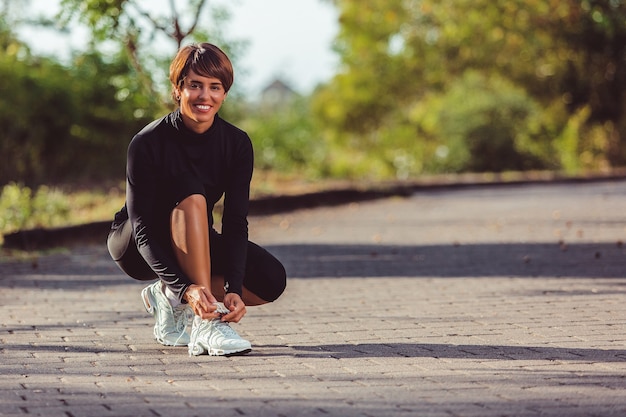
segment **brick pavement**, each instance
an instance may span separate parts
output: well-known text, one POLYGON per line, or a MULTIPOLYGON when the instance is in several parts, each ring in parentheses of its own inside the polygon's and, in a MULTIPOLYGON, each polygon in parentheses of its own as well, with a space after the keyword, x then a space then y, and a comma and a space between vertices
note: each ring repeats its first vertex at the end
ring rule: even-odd
POLYGON ((108 259, 104 246, 85 246, 24 263, 0 263, 0 415, 21 416, 436 416, 626 416, 626 223, 626 182, 483 187, 417 192, 412 196, 251 218, 251 236, 285 261, 290 277, 286 294, 274 304, 251 308, 243 323, 233 326, 253 343, 253 353, 239 358, 187 357, 186 349, 159 346, 151 338, 152 319, 144 311, 138 294, 143 285, 124 277, 108 259))

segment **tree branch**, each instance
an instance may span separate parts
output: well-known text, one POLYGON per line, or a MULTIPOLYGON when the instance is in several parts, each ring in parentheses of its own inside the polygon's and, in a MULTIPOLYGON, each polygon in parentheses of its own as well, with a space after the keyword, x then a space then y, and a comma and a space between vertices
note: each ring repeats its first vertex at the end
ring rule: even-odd
POLYGON ((140 15, 145 18, 153 25, 154 29, 158 30, 164 33, 169 37, 174 37, 172 32, 169 30, 167 26, 161 24, 147 12, 142 9, 137 5, 133 3, 133 6, 139 15, 140 15))
POLYGON ((203 8, 206 3, 206 0, 201 0, 197 8, 192 26, 190 27, 185 35, 186 36, 187 36, 194 32, 199 22, 201 13, 203 8))
POLYGON ((185 36, 181 32, 180 21, 178 13, 175 4, 174 0, 169 0, 172 16, 172 20, 173 32, 172 36, 177 43, 177 48, 179 49, 185 36))

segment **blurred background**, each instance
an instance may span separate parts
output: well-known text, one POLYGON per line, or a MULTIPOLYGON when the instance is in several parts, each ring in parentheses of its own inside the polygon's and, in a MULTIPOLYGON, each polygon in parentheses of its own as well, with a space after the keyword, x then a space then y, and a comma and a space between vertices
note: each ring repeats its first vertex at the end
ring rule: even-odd
POLYGON ((626 166, 626 0, 313 0, 0 0, 0 234, 27 228, 107 219, 123 204, 126 147, 133 135, 147 123, 171 110, 167 66, 180 45, 196 41, 209 41, 222 47, 234 61, 237 81, 220 115, 250 133, 256 150, 255 195, 287 193, 341 180, 360 183, 409 182, 426 176, 492 173, 556 172, 566 175, 613 172, 626 166))

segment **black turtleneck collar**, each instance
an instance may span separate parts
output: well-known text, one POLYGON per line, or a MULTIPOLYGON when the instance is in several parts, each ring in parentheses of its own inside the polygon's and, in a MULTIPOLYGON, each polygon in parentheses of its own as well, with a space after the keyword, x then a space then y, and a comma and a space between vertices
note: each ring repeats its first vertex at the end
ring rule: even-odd
POLYGON ((188 139, 195 140, 210 136, 215 127, 218 122, 219 118, 219 114, 215 115, 214 121, 211 126, 208 130, 202 133, 197 133, 190 129, 185 125, 179 108, 170 113, 168 117, 171 124, 184 138, 188 139))

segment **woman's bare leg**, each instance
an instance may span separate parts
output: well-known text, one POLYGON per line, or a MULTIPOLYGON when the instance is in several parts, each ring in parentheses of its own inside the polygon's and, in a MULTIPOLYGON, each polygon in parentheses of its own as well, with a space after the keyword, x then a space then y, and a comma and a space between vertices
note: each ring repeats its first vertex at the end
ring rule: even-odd
POLYGON ((203 195, 195 194, 186 198, 177 205, 172 212, 171 219, 171 232, 173 249, 177 260, 183 272, 189 276, 193 283, 211 289, 211 267, 207 209, 206 199, 203 195))
MULTIPOLYGON (((210 289, 214 297, 222 302, 224 296, 224 278, 220 276, 211 277, 211 267, 209 233, 206 198, 199 194, 194 194, 181 201, 173 211, 171 216, 172 242, 175 255, 182 270, 189 276, 193 283, 210 289)), ((242 300, 248 306, 254 306, 269 303, 243 287, 242 300)))

